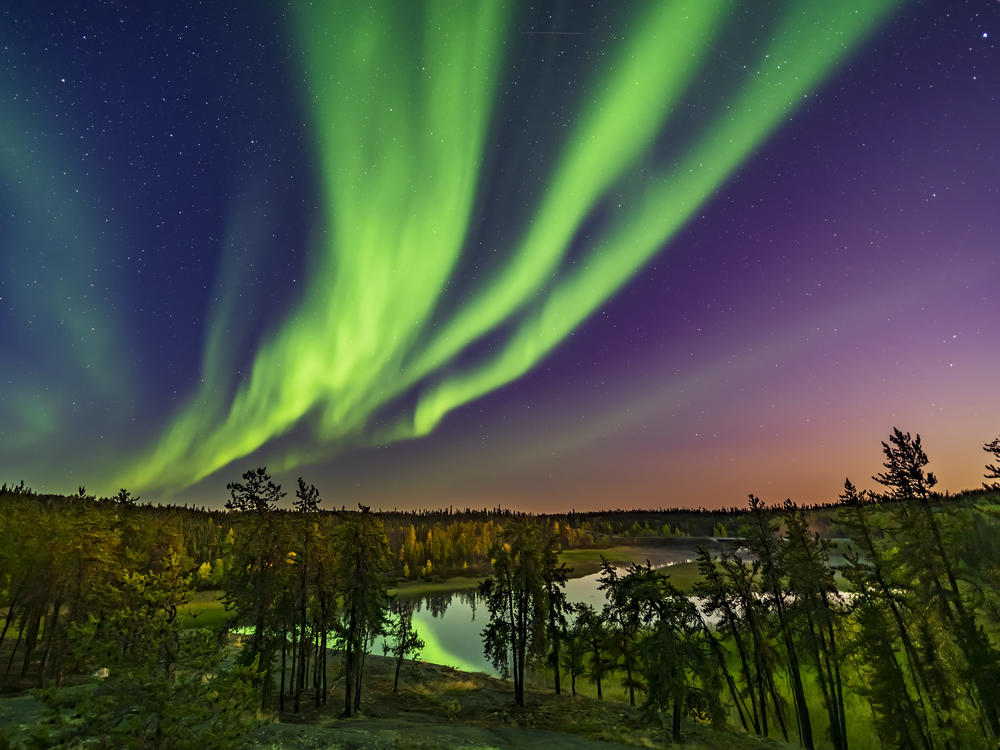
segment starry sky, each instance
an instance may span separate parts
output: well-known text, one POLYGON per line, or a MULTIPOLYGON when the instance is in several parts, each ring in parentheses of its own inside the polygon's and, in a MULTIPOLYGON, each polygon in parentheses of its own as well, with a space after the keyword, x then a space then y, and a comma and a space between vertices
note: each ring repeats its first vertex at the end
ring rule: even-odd
POLYGON ((1000 147, 1000 2, 966 2, 523 2, 448 0, 362 3, 59 3, 42 1, 0 8, 0 481, 24 480, 38 490, 112 492, 123 485, 150 500, 222 505, 225 484, 263 463, 286 484, 303 474, 335 505, 365 502, 380 507, 505 506, 528 510, 735 505, 751 491, 771 502, 832 500, 847 475, 863 487, 880 467, 880 445, 894 425, 922 435, 943 490, 979 486, 986 442, 1000 433, 1000 147))

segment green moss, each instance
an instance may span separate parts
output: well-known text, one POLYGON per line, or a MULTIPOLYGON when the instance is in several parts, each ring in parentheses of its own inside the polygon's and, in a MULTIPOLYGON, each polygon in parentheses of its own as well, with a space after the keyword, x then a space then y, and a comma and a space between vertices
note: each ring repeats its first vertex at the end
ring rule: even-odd
POLYGON ((226 624, 230 616, 221 599, 223 592, 219 590, 194 591, 191 601, 177 609, 182 628, 217 628, 226 624))

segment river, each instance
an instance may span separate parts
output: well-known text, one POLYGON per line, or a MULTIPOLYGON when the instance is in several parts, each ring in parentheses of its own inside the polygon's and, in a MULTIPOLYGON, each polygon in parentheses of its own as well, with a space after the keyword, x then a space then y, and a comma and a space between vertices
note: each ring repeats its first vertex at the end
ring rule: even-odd
MULTIPOLYGON (((451 666, 461 670, 496 674, 494 670, 483 654, 481 632, 487 623, 489 615, 482 600, 473 589, 412 597, 414 605, 413 622, 426 644, 420 657, 423 661, 451 666)), ((662 547, 638 548, 633 555, 634 559, 647 560, 656 568, 693 561, 696 553, 693 545, 671 545, 662 547)), ((589 603, 599 610, 605 602, 604 593, 598 590, 599 573, 568 580, 565 590, 569 601, 589 603)))

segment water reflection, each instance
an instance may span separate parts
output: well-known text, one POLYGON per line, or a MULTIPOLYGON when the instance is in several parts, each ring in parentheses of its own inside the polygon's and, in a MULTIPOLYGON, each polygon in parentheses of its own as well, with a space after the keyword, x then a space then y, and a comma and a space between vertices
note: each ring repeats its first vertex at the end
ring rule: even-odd
MULTIPOLYGON (((451 666, 464 670, 495 674, 495 670, 483 655, 481 632, 488 620, 488 612, 482 607, 479 595, 475 590, 463 590, 406 598, 414 604, 413 623, 427 645, 420 656, 423 661, 451 666)), ((566 592, 569 601, 587 603, 599 610, 605 602, 604 593, 598 589, 599 573, 567 581, 566 592)), ((676 546, 668 548, 651 548, 643 551, 643 559, 658 567, 695 561, 695 550, 676 546)))
POLYGON ((415 612, 428 611, 433 618, 444 617, 448 608, 455 602, 468 607, 471 613, 471 620, 475 619, 477 601, 479 597, 476 590, 468 590, 435 593, 408 599, 412 603, 415 612))

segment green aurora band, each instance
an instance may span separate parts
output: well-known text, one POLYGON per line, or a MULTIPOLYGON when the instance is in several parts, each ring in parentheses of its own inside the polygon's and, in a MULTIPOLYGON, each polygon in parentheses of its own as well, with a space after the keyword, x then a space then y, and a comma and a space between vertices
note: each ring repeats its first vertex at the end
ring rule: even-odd
POLYGON ((5 458, 12 466, 38 454, 38 446, 56 441, 76 412, 92 410, 96 403, 127 402, 134 394, 118 344, 124 337, 110 303, 95 287, 99 278, 111 272, 101 252, 105 244, 122 241, 109 212, 103 223, 91 215, 83 196, 107 192, 95 177, 73 170, 74 158, 61 137, 59 123, 46 109, 43 101, 20 95, 9 81, 0 82, 0 98, 5 102, 0 123, 0 203, 5 209, 1 235, 5 252, 0 253, 0 301, 6 318, 0 320, 27 338, 50 343, 45 354, 37 353, 26 366, 0 367, 4 380, 0 411, 5 458))
MULTIPOLYGON (((169 492, 182 489, 265 446, 270 465, 280 471, 327 458, 345 447, 382 444, 427 435, 451 411, 526 374, 651 259, 788 117, 898 4, 896 0, 870 0, 857 9, 824 0, 788 3, 768 21, 767 39, 721 55, 712 45, 734 30, 736 4, 717 0, 653 2, 634 14, 628 33, 602 59, 602 68, 590 83, 519 240, 503 252, 504 262, 452 311, 443 304, 462 260, 476 212, 490 207, 478 202, 492 118, 505 63, 505 41, 515 34, 512 9, 501 2, 442 1, 366 7, 354 3, 299 6, 293 22, 305 66, 305 106, 310 116, 320 183, 323 224, 314 231, 306 290, 284 321, 259 345, 248 373, 231 394, 222 384, 232 377, 234 338, 240 337, 240 308, 224 291, 239 270, 224 260, 219 300, 205 337, 202 386, 157 442, 116 477, 114 485, 169 492), (733 93, 695 129, 671 126, 715 58, 757 60, 736 68, 733 93), (275 440, 302 425, 311 431, 311 449, 275 440), (579 248, 581 228, 595 210, 607 215, 579 248), (470 348, 489 341, 486 355, 470 359, 470 348)), ((253 231, 245 229, 232 242, 253 242, 253 231)))

